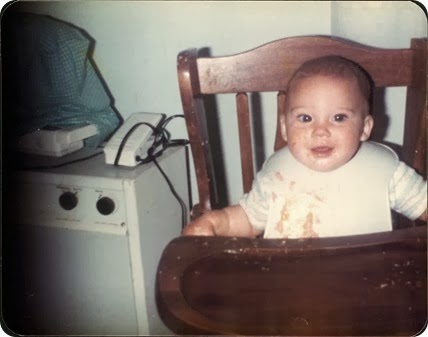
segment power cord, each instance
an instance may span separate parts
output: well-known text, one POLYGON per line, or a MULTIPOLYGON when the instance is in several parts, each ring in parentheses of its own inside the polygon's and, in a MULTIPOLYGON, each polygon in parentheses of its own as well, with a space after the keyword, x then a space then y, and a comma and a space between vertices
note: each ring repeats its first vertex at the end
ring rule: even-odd
POLYGON ((173 115, 162 121, 157 127, 147 123, 142 122, 135 125, 127 132, 120 145, 115 160, 114 165, 118 165, 122 151, 127 141, 133 132, 141 125, 145 125, 149 127, 153 130, 153 142, 147 153, 147 155, 144 159, 137 155, 136 160, 140 163, 138 165, 153 162, 167 183, 173 195, 180 205, 182 212, 182 229, 187 223, 187 210, 184 202, 175 189, 169 178, 159 164, 157 158, 162 155, 167 148, 177 146, 186 146, 190 142, 186 139, 171 139, 171 136, 166 127, 170 121, 176 118, 184 118, 184 115, 173 115))
POLYGON ((153 163, 155 164, 159 171, 162 175, 167 183, 172 193, 175 198, 179 203, 182 211, 182 229, 187 223, 187 210, 186 205, 179 195, 176 191, 173 185, 170 180, 157 161, 156 158, 153 158, 153 163))

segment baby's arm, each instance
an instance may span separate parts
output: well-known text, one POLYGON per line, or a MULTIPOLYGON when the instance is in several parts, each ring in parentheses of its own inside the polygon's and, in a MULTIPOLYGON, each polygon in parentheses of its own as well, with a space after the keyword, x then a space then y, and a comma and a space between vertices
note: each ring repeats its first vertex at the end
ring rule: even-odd
POLYGON ((215 210, 207 212, 190 223, 183 229, 182 233, 183 235, 222 236, 253 237, 260 235, 261 231, 256 230, 252 227, 244 210, 241 206, 237 205, 232 205, 219 210, 215 210))
POLYGON ((400 213, 413 220, 417 219, 425 221, 427 220, 427 182, 412 168, 401 162, 400 162, 390 182, 389 191, 389 195, 391 208, 400 213))

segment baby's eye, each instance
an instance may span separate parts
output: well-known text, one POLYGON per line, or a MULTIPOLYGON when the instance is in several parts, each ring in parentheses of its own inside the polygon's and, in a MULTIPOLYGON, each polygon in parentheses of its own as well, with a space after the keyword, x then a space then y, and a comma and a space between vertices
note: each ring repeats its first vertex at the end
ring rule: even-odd
POLYGON ((336 114, 338 115, 334 115, 333 120, 333 121, 337 122, 341 122, 345 121, 348 117, 346 114, 336 114))
POLYGON ((302 115, 298 115, 297 118, 300 121, 305 123, 310 122, 312 121, 312 117, 306 114, 300 114, 302 115))

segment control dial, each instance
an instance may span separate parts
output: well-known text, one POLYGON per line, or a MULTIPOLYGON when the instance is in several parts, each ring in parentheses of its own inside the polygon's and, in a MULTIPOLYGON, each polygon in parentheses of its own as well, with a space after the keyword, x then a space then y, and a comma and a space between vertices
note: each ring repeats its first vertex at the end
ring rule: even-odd
POLYGON ((103 215, 109 215, 114 212, 116 206, 114 202, 111 198, 107 197, 102 197, 97 201, 96 206, 96 207, 99 213, 100 213, 103 215))
POLYGON ((63 193, 62 193, 59 198, 59 203, 62 208, 66 210, 70 210, 74 209, 77 205, 78 203, 78 199, 76 195, 76 194, 73 193, 68 191, 63 193))

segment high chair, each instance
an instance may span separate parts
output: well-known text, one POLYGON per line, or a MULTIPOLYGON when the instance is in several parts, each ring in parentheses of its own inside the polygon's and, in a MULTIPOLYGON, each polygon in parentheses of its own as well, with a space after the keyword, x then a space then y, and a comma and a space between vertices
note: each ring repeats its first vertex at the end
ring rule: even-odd
MULTIPOLYGON (((343 237, 294 240, 209 237, 179 237, 172 241, 165 250, 159 265, 157 284, 158 307, 164 320, 174 332, 184 334, 191 333, 281 335, 319 335, 416 334, 423 328, 427 317, 427 289, 426 226, 416 226, 401 218, 396 230, 390 232, 343 237)), ((193 157, 200 203, 192 208, 193 218, 221 204, 216 191, 213 153, 208 135, 209 126, 205 100, 217 94, 236 94, 236 99, 242 174, 243 193, 249 192, 254 176, 254 151, 248 93, 277 92, 277 116, 284 112, 286 87, 293 72, 306 60, 327 55, 339 55, 359 63, 371 76, 378 93, 380 88, 399 86, 407 87, 403 145, 399 157, 426 178, 426 107, 427 39, 412 39, 409 49, 381 49, 330 36, 307 36, 281 39, 238 54, 221 57, 200 57, 196 48, 179 52, 177 65, 180 91, 193 157)), ((277 124, 274 151, 286 146, 277 124)))

